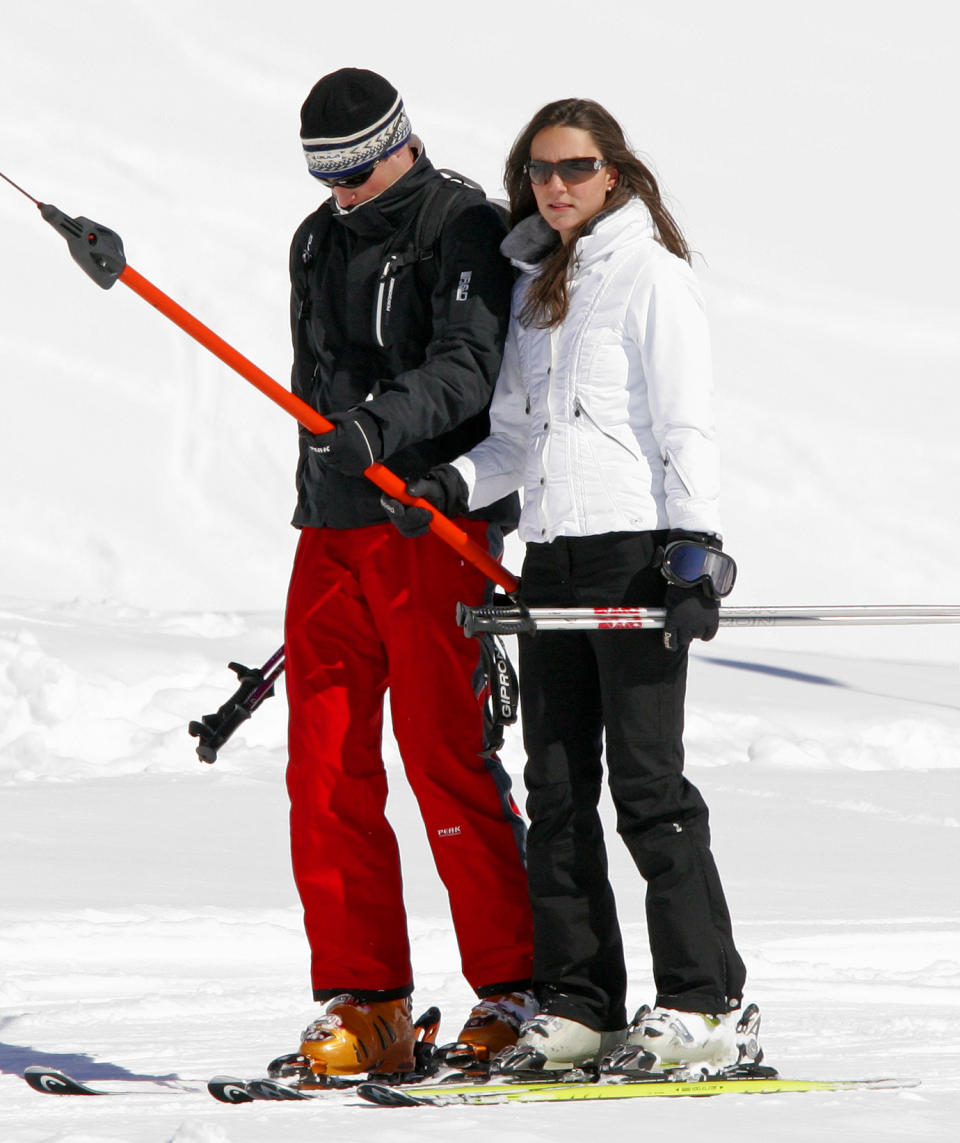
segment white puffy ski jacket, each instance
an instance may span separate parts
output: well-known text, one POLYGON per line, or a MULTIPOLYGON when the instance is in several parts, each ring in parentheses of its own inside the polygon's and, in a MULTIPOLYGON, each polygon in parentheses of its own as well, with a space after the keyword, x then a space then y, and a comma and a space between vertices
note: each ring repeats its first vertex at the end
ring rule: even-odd
POLYGON ((570 309, 560 327, 549 330, 522 327, 516 318, 538 264, 528 258, 532 247, 542 256, 547 225, 537 214, 522 220, 501 246, 522 272, 514 291, 510 330, 490 412, 491 435, 454 462, 470 489, 470 509, 481 507, 522 486, 524 491, 519 533, 524 542, 546 542, 558 537, 673 528, 721 534, 718 506, 718 459, 711 408, 712 374, 708 331, 699 288, 689 266, 657 242, 651 215, 639 198, 601 217, 579 241, 570 286, 570 309))

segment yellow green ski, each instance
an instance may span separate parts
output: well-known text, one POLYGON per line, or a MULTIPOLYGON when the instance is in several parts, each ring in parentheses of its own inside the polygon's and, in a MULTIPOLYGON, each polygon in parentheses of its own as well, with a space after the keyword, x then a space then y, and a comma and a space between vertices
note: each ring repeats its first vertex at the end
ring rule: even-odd
POLYGON ((371 1082, 361 1083, 356 1091, 363 1099, 379 1105, 392 1107, 476 1105, 528 1102, 544 1102, 651 1097, 702 1097, 729 1094, 776 1093, 823 1091, 896 1089, 916 1086, 920 1081, 897 1079, 824 1080, 796 1080, 770 1076, 745 1078, 720 1077, 689 1080, 654 1078, 638 1080, 603 1079, 591 1082, 566 1082, 562 1081, 417 1085, 407 1089, 371 1082))

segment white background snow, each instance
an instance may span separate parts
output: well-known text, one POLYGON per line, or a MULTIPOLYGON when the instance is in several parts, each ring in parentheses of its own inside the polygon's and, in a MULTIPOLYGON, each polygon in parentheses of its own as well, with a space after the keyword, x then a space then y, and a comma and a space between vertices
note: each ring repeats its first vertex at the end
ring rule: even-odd
MULTIPOLYGON (((185 722, 217 707, 233 688, 227 660, 261 663, 278 645, 291 550, 295 424, 124 287, 97 291, 27 200, 0 183, 0 537, 0 1137, 8 1143, 229 1143, 326 1138, 404 1143, 461 1134, 512 1141, 629 1137, 862 1141, 953 1138, 960 1104, 960 919, 958 913, 960 627, 727 632, 695 652, 689 697, 688 767, 712 807, 715 842, 771 1061, 790 1077, 900 1075, 924 1080, 913 1091, 392 1113, 351 1103, 220 1107, 202 1089, 216 1071, 255 1076, 275 1053, 292 1050, 310 1013, 306 948, 286 851, 283 694, 266 704, 211 768, 197 763, 185 722), (47 1063, 99 1083, 165 1079, 182 1093, 87 1101, 35 1096, 17 1076, 30 1063, 47 1063)), ((123 237, 130 263, 281 382, 287 377, 286 249, 294 227, 318 200, 298 147, 298 106, 318 76, 343 64, 383 70, 398 85, 432 159, 499 189, 503 158, 518 129, 544 101, 577 93, 606 103, 654 165, 695 250, 714 332, 725 470, 726 543, 742 567, 734 603, 958 603, 958 329, 955 9, 944 0, 757 2, 482 4, 217 0, 49 0, 3 6, 0 22, 0 168, 37 198, 108 225, 123 237)), ((443 896, 391 742, 392 811, 404 847, 419 1004, 443 1007, 441 1039, 453 1037, 471 998, 461 978, 443 896)), ((632 1005, 651 999, 641 886, 610 826, 610 851, 630 960, 632 1005)), ((519 790, 522 755, 515 731, 504 754, 519 790)))

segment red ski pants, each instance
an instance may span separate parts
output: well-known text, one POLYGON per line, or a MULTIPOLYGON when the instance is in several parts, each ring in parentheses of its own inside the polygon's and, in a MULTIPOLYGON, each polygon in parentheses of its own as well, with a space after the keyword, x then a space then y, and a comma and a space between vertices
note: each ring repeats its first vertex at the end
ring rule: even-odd
MULTIPOLYGON (((285 642, 289 725, 288 789, 291 802, 291 841, 294 876, 304 908, 315 1000, 324 1000, 343 992, 384 999, 410 994, 412 977, 397 840, 385 815, 387 782, 381 750, 384 694, 390 688, 393 729, 408 780, 418 802, 439 874, 447 890, 465 978, 480 994, 527 983, 532 973, 532 927, 522 855, 523 825, 509 792, 509 780, 497 758, 483 751, 481 702, 473 686, 479 647, 455 625, 456 602, 482 603, 486 578, 432 534, 409 540, 386 523, 352 530, 302 529, 287 599, 285 642)), ((461 520, 460 524, 479 544, 487 544, 486 522, 461 520)))

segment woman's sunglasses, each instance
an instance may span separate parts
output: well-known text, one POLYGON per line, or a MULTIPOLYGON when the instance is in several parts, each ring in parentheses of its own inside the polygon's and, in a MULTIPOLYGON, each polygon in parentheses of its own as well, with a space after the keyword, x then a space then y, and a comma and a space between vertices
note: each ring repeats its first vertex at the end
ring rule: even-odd
POLYGON ((608 164, 606 160, 595 158, 571 158, 552 162, 530 159, 525 164, 525 170, 531 182, 536 185, 546 185, 556 172, 565 184, 578 184, 586 181, 608 164))

